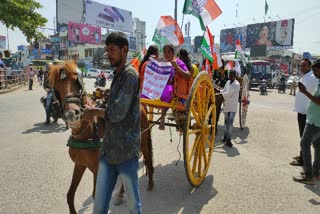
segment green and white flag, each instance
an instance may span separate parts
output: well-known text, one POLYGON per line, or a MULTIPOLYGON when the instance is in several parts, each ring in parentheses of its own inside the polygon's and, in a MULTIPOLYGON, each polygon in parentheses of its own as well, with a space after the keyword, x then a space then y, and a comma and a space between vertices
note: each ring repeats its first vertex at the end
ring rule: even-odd
POLYGON ((222 11, 214 0, 185 0, 183 11, 183 14, 191 14, 198 18, 199 19, 202 30, 205 30, 205 27, 209 25, 215 19, 222 14, 222 11))

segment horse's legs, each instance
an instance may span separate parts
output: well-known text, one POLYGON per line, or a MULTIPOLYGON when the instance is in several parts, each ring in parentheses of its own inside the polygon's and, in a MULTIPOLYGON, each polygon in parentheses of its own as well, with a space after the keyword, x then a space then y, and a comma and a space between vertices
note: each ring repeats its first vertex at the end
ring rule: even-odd
POLYGON ((153 165, 153 153, 151 136, 151 132, 152 131, 148 130, 142 135, 147 135, 147 139, 146 137, 142 137, 141 144, 141 149, 143 154, 144 162, 145 166, 146 164, 148 179, 149 177, 148 190, 154 189, 153 188, 154 184, 153 177, 154 170, 153 165))
POLYGON ((96 166, 94 167, 89 167, 89 169, 93 174, 93 188, 92 197, 95 198, 96 184, 97 177, 98 167, 96 166))
POLYGON ((67 200, 69 208, 69 212, 73 214, 77 213, 74 206, 74 199, 76 190, 80 182, 86 168, 86 167, 75 164, 73 173, 72 180, 70 187, 67 194, 67 200))

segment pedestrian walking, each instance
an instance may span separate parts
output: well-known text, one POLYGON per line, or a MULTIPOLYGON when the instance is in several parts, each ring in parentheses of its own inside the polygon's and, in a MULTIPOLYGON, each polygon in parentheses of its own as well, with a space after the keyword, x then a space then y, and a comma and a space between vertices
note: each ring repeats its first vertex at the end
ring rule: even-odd
MULTIPOLYGON (((306 122, 307 112, 308 99, 307 96, 299 91, 297 91, 295 99, 294 111, 297 112, 297 118, 300 138, 302 137, 306 122)), ((311 70, 311 64, 310 60, 306 59, 302 59, 300 63, 300 71, 302 76, 299 81, 300 82, 305 86, 307 91, 311 94, 317 86, 318 81, 311 70)), ((297 156, 292 159, 294 159, 290 164, 294 166, 303 166, 304 163, 303 160, 301 149, 300 150, 300 155, 297 156)))
POLYGON ((225 142, 228 147, 232 147, 233 145, 231 141, 233 125, 234 120, 238 107, 238 103, 240 87, 240 83, 236 80, 236 71, 234 70, 230 70, 229 73, 229 79, 226 84, 224 88, 220 91, 224 99, 223 106, 224 115, 225 119, 225 129, 224 136, 222 142, 225 142))
POLYGON ((115 75, 111 85, 109 98, 105 109, 97 108, 91 108, 87 107, 84 112, 83 117, 86 120, 91 120, 93 116, 98 116, 105 119, 105 133, 99 161, 99 166, 96 184, 96 189, 93 213, 108 213, 110 200, 118 177, 120 177, 126 191, 128 199, 128 205, 130 213, 141 213, 141 203, 139 190, 138 175, 139 159, 141 151, 140 146, 140 104, 139 81, 138 72, 127 61, 127 56, 129 44, 128 43, 127 35, 121 32, 113 32, 106 38, 106 50, 108 59, 111 65, 115 67, 115 75))
POLYGON ((34 72, 32 67, 30 66, 28 73, 29 83, 29 90, 32 90, 34 77, 34 72))
POLYGON ((300 144, 304 163, 303 167, 305 171, 300 174, 302 175, 293 178, 294 181, 306 184, 314 184, 314 179, 320 179, 320 80, 319 82, 320 76, 320 60, 318 60, 310 67, 312 67, 314 75, 317 78, 318 82, 317 86, 313 93, 308 92, 307 88, 302 84, 304 83, 299 83, 299 91, 303 94, 309 99, 307 109, 307 113, 306 124, 304 132, 300 144), (311 159, 311 145, 315 146, 314 147, 314 161, 312 166, 311 159))
POLYGON ((292 83, 290 89, 290 95, 294 94, 293 95, 294 97, 296 94, 297 83, 297 79, 298 81, 296 73, 293 73, 292 78, 292 83))

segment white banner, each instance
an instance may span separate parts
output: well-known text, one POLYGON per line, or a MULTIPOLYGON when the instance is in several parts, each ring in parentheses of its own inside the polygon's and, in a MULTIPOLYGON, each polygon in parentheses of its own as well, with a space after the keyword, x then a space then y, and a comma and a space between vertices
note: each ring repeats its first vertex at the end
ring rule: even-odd
POLYGON ((86 3, 86 14, 85 23, 116 30, 125 32, 129 32, 132 33, 133 31, 133 25, 132 12, 121 9, 115 7, 109 6, 99 3, 93 1, 87 0, 86 3))
POLYGON ((151 58, 151 61, 147 64, 146 69, 144 75, 144 79, 142 91, 142 94, 150 98, 151 99, 155 99, 160 98, 172 72, 173 67, 172 67, 171 63, 161 62, 159 62, 151 58))

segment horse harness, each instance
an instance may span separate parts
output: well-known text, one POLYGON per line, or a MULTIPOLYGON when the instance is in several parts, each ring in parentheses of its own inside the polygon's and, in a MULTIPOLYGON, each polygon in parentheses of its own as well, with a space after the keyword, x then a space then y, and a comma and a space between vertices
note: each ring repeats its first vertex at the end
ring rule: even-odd
MULTIPOLYGON (((85 90, 84 83, 83 79, 79 73, 77 75, 77 82, 80 86, 80 93, 78 94, 73 94, 67 95, 62 101, 60 94, 55 90, 54 89, 55 94, 59 101, 62 105, 61 107, 62 115, 63 120, 66 120, 65 114, 64 116, 65 105, 69 103, 73 103, 79 106, 80 108, 80 112, 83 113, 84 111, 85 106, 83 100, 83 98, 88 95, 87 94, 85 90)), ((93 129, 93 134, 92 139, 89 139, 89 141, 98 142, 100 141, 98 134, 98 124, 94 119, 93 124, 94 122, 93 129)), ((64 68, 60 68, 60 80, 64 80, 67 76, 66 72, 64 68)), ((72 137, 71 135, 67 145, 70 146, 75 147, 71 145, 69 145, 69 141, 71 142, 72 137)), ((74 144, 75 140, 73 139, 72 141, 74 146, 74 144)), ((88 127, 89 123, 88 123, 86 127, 88 127)), ((85 130, 86 128, 82 129, 85 130)), ((80 133, 76 134, 79 135, 79 134, 80 133)))

